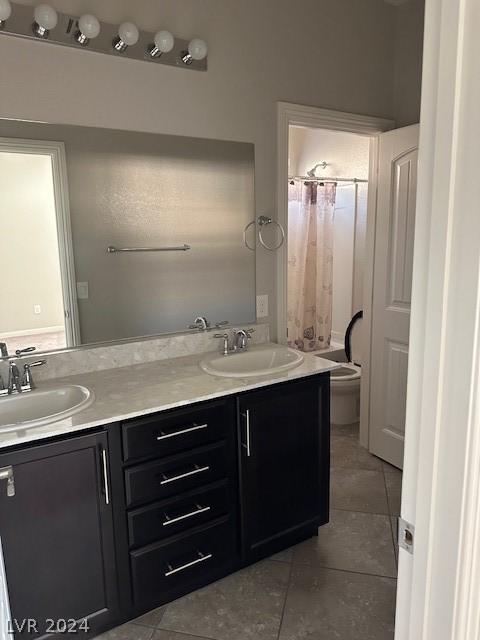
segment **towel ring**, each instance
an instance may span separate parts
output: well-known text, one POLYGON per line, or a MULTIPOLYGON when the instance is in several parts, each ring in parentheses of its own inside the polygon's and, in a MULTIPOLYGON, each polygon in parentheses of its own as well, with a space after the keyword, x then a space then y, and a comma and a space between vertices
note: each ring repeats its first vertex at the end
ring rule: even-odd
POLYGON ((247 237, 246 235, 249 228, 257 222, 259 226, 258 237, 260 243, 266 250, 271 251, 275 251, 279 249, 284 243, 285 239, 285 232, 281 224, 275 220, 268 216, 262 215, 256 220, 254 220, 247 224, 244 230, 244 243, 247 248, 253 251, 256 249, 250 246, 247 241, 247 237), (277 245, 272 247, 267 244, 264 240, 262 234, 262 228, 271 224, 276 224, 280 232, 281 236, 280 241, 277 245))

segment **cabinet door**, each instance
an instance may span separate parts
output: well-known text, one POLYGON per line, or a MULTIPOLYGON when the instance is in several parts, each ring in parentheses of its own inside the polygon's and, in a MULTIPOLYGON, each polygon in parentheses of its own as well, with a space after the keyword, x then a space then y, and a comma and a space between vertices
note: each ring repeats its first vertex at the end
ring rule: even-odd
MULTIPOLYGON (((42 638, 49 631, 62 630, 63 620, 86 620, 92 635, 105 626, 114 615, 118 600, 116 582, 113 529, 108 476, 107 435, 102 433, 72 438, 65 441, 37 446, 0 455, 0 468, 11 470, 12 482, 0 481, 0 534, 3 550, 14 637, 42 638), (32 629, 18 629, 26 618, 34 621, 32 629)), ((78 632, 85 637, 82 627, 78 632)))
POLYGON ((238 412, 241 471, 243 550, 247 559, 254 560, 269 554, 314 534, 318 526, 328 521, 329 466, 329 375, 314 380, 289 383, 246 394, 239 398, 238 412))

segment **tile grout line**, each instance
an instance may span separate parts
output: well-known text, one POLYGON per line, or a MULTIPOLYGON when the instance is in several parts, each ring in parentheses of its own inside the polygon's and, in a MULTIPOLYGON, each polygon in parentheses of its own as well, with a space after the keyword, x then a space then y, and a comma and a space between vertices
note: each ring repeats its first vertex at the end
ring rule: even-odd
POLYGON ((393 550, 395 559, 395 563, 397 570, 397 578, 398 576, 398 560, 397 551, 394 534, 392 521, 392 517, 397 518, 397 515, 392 515, 391 510, 389 495, 386 478, 385 468, 383 470, 384 485, 387 499, 387 505, 389 513, 389 520, 391 536, 393 546, 393 550))
POLYGON ((292 552, 292 558, 289 564, 289 572, 286 591, 285 592, 285 596, 281 614, 277 636, 277 640, 280 640, 280 636, 282 628, 284 617, 288 596, 290 590, 291 582, 293 567, 293 549, 292 552))

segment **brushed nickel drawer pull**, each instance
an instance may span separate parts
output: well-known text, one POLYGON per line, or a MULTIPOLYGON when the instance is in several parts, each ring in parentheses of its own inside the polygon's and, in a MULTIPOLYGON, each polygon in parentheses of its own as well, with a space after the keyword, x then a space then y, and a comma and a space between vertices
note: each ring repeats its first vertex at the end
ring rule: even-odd
POLYGON ((245 417, 246 429, 246 443, 242 443, 242 446, 246 449, 246 453, 247 457, 251 457, 251 453, 250 430, 250 410, 246 409, 244 413, 241 414, 245 417))
POLYGON ((170 477, 163 473, 162 475, 163 479, 160 483, 162 485, 172 482, 200 473, 208 471, 211 467, 207 465, 200 467, 195 463, 194 469, 188 472, 183 473, 176 476, 170 477))
POLYGON ((173 437, 198 430, 208 428, 208 422, 197 426, 194 422, 194 426, 170 433, 165 433, 161 430, 161 435, 156 437, 157 441, 158 441, 173 437))
POLYGON ((202 507, 198 504, 196 505, 197 509, 193 511, 174 518, 170 518, 167 514, 165 514, 166 520, 162 523, 164 527, 165 526, 169 525, 194 516, 203 513, 208 512, 211 508, 210 506, 202 507))
POLYGON ((214 554, 208 553, 210 554, 203 554, 202 552, 198 552, 199 557, 196 559, 190 562, 175 568, 169 563, 167 564, 168 570, 165 574, 165 578, 176 573, 184 570, 197 564, 208 560, 212 558, 214 554))
POLYGON ((8 466, 6 467, 0 468, 0 480, 7 480, 7 497, 15 497, 15 486, 13 470, 12 466, 8 466))
POLYGON ((107 454, 106 450, 102 448, 101 455, 102 453, 102 466, 104 482, 105 500, 106 505, 110 505, 110 496, 108 476, 107 454))

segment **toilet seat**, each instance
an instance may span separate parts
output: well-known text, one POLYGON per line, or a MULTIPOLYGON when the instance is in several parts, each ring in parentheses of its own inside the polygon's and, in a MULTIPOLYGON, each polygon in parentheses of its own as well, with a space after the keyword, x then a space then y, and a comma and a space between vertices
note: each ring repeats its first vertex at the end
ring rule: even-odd
POLYGON ((361 379, 361 368, 357 366, 352 363, 341 363, 341 367, 330 372, 331 385, 333 386, 340 385, 344 383, 353 381, 361 379))

